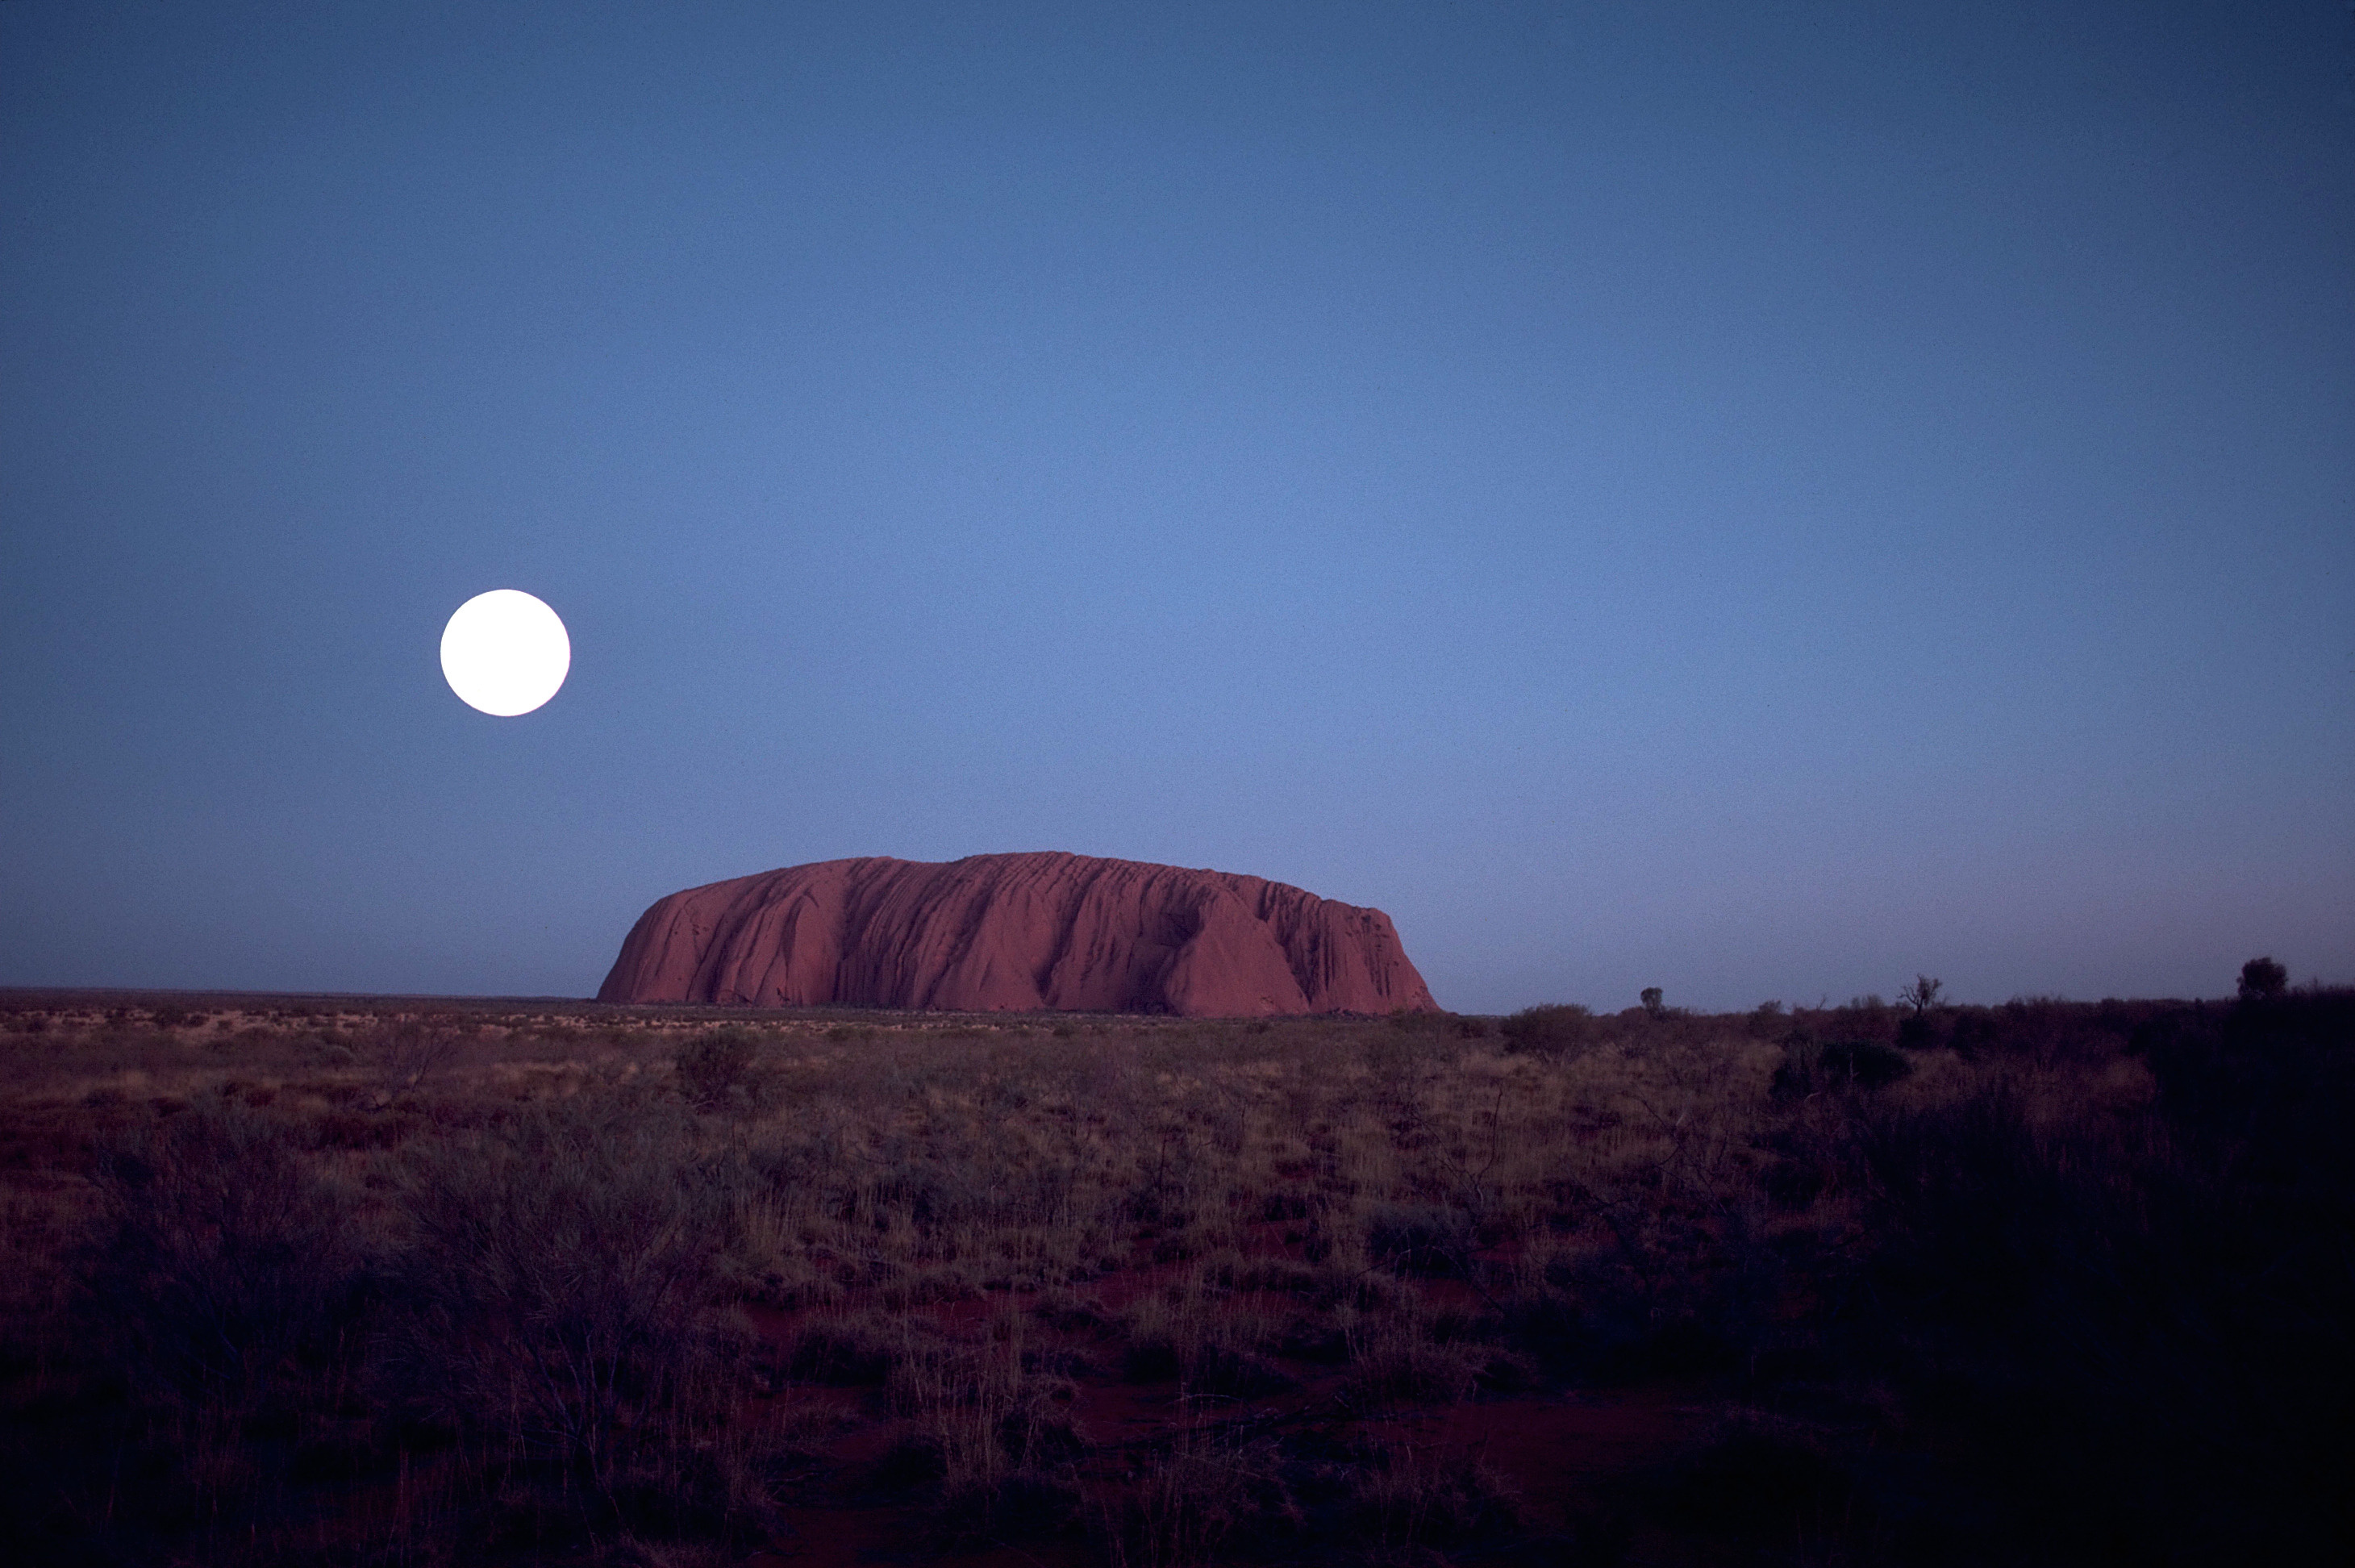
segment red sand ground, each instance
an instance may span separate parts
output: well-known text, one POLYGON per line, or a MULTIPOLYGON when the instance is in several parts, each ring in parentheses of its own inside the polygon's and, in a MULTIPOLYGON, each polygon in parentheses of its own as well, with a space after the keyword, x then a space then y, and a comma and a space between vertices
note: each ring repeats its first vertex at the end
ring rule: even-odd
MULTIPOLYGON (((1091 1446, 1079 1464, 1082 1489, 1092 1504, 1113 1499, 1138 1457, 1184 1432, 1318 1433, 1337 1445, 1366 1440, 1438 1467, 1475 1459, 1502 1477, 1516 1495, 1523 1533, 1542 1536, 1572 1527, 1581 1516, 1610 1506, 1614 1487, 1695 1451, 1723 1408, 1683 1383, 1603 1391, 1483 1396, 1438 1407, 1355 1412, 1339 1398, 1348 1369, 1285 1363, 1297 1386, 1253 1398, 1187 1400, 1177 1381, 1130 1383, 1119 1376, 1119 1332, 1112 1326, 1058 1328, 1026 1311, 1021 1333, 1027 1349, 1066 1352, 1093 1372, 1078 1375, 1069 1408, 1074 1426, 1091 1446)), ((824 1409, 863 1419, 829 1447, 815 1467, 820 1501, 785 1509, 778 1544, 747 1558, 748 1563, 811 1568, 953 1561, 963 1568, 1084 1568, 1100 1561, 1096 1546, 1075 1532, 973 1551, 945 1552, 916 1507, 879 1498, 867 1477, 909 1424, 881 1416, 876 1391, 794 1385, 758 1403, 772 1420, 794 1409, 824 1409)), ((1134 1265, 1071 1287, 1067 1294, 1107 1319, 1184 1276, 1188 1264, 1153 1261, 1143 1246, 1134 1265)), ((948 1340, 979 1347, 1007 1307, 1028 1308, 1031 1294, 993 1290, 976 1297, 907 1309, 948 1340)), ((814 1314, 753 1307, 747 1311, 758 1334, 783 1352, 814 1314)), ((1430 1307, 1471 1306, 1472 1291, 1446 1281, 1421 1284, 1430 1307)), ((1290 1256, 1277 1225, 1254 1226, 1252 1254, 1290 1256)), ((1231 1309, 1286 1305, 1280 1292, 1238 1292, 1227 1299, 1231 1309)), ((1666 1562, 1707 1561, 1665 1540, 1666 1562)), ((1656 1561, 1641 1550, 1630 1561, 1656 1561)))

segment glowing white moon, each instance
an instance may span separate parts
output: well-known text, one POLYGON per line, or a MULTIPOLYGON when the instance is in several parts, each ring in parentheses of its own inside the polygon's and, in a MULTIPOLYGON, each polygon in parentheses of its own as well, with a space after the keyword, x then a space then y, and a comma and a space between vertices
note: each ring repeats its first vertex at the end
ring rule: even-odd
POLYGON ((546 704, 561 687, 570 670, 570 637, 556 613, 533 594, 503 588, 480 594, 463 603, 447 623, 441 643, 441 665, 451 688, 464 703, 485 713, 504 718, 526 714, 546 704))

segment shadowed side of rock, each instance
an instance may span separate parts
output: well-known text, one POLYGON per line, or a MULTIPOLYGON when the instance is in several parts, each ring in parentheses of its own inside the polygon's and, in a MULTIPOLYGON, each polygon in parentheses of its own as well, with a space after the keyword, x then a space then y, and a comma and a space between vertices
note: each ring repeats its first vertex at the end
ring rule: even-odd
POLYGON ((599 1000, 783 1006, 843 1005, 937 1009, 1135 1011, 1210 1017, 1438 1009, 1385 914, 1254 877, 1052 852, 977 856, 943 864, 867 858, 815 863, 689 889, 657 901, 636 923, 599 993, 599 1000))

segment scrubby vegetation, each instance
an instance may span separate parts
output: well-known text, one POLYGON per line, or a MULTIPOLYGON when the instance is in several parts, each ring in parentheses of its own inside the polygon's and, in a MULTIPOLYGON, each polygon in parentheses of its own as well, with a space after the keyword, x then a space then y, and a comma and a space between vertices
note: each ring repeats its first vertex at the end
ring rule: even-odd
POLYGON ((1548 1007, 1507 1019, 1188 1020, 340 1004, 0 994, 0 1552, 22 1563, 417 1563, 982 1560, 1075 1563, 2112 1563, 2337 1561, 2355 1541, 2347 1396, 2355 1391, 2355 993, 2302 989, 2252 964, 2232 1003, 1945 1005, 1926 976, 1900 1002, 1697 1017, 1653 997, 1618 1016, 1548 1007))

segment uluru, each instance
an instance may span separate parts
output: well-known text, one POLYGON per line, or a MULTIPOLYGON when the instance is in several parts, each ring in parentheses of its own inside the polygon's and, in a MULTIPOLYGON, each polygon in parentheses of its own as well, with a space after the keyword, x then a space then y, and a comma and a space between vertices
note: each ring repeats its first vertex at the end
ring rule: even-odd
POLYGON ((600 1001, 780 1007, 829 1005, 943 1010, 1068 1010, 1231 1017, 1439 1010, 1387 915, 1258 877, 1056 852, 977 855, 944 863, 872 857, 815 862, 692 888, 658 899, 636 922, 598 994, 600 1001))

